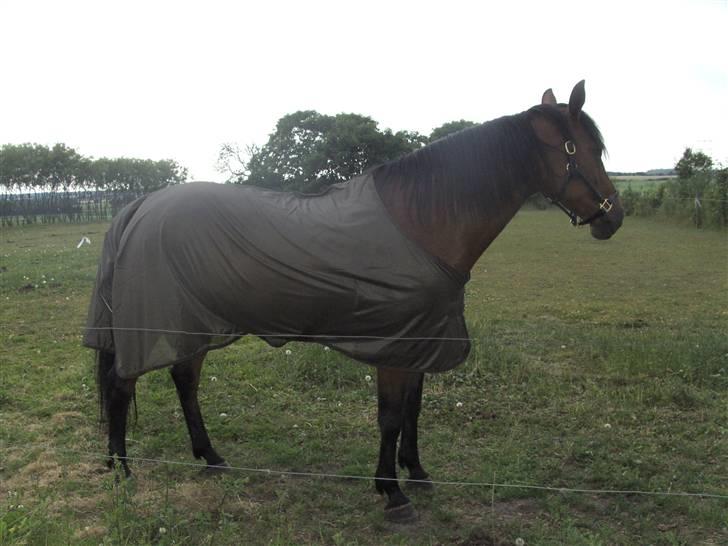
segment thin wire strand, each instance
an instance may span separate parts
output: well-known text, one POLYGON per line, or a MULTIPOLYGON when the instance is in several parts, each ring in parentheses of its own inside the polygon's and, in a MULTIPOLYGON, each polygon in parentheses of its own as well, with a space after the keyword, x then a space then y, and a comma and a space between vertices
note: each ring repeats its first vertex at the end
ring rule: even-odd
POLYGON ((237 337, 254 336, 264 338, 280 338, 297 339, 348 340, 378 340, 401 341, 473 341, 473 338, 465 337, 410 337, 362 335, 318 334, 305 334, 291 333, 287 334, 277 333, 228 333, 194 332, 179 330, 174 330, 150 328, 118 327, 110 326, 112 327, 84 327, 80 330, 103 331, 122 331, 145 332, 179 335, 214 336, 225 337, 237 337))
MULTIPOLYGON (((696 497, 713 499, 728 500, 728 495, 702 492, 698 493, 684 492, 607 489, 558 487, 541 485, 488 482, 474 482, 447 480, 429 480, 403 479, 402 481, 410 483, 424 483, 441 486, 500 488, 537 490, 564 493, 627 495, 658 496, 673 497, 696 497)), ((124 457, 116 456, 118 460, 135 461, 141 463, 188 467, 212 470, 234 471, 272 475, 324 479, 355 480, 361 480, 372 481, 374 477, 351 474, 341 474, 317 472, 291 471, 238 466, 214 466, 197 463, 153 458, 128 456, 124 457)), ((37 444, 33 446, 12 446, 6 447, 0 446, 0 450, 8 451, 15 450, 29 450, 35 448, 49 449, 59 452, 96 459, 108 459, 109 455, 55 447, 42 444, 37 444)), ((399 481, 399 478, 375 478, 380 481, 399 481)))
MULTIPOLYGON (((660 199, 660 203, 667 201, 695 201, 696 197, 664 197, 660 199)), ((698 199, 699 202, 725 202, 725 199, 706 198, 700 197, 698 199)), ((654 196, 647 194, 634 190, 640 196, 649 198, 654 196)))

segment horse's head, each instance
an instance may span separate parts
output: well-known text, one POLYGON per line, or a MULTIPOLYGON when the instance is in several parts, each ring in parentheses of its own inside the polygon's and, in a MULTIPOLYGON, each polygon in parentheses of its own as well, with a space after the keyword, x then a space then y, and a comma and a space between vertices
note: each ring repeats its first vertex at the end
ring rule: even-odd
POLYGON ((541 105, 532 109, 532 124, 538 138, 544 146, 542 155, 545 159, 545 173, 543 185, 539 190, 554 204, 568 214, 573 225, 589 225, 592 236, 598 239, 609 239, 622 224, 624 213, 616 191, 605 170, 602 160, 604 146, 598 129, 593 121, 582 110, 585 100, 585 89, 583 80, 573 88, 568 104, 558 104, 551 88, 544 92, 541 105))

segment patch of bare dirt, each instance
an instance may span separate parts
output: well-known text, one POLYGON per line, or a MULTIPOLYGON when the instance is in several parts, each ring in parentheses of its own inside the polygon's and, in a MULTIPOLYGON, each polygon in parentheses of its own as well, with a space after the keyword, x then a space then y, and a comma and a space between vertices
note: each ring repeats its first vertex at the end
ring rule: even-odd
POLYGON ((71 480, 81 480, 86 481, 99 479, 96 471, 97 465, 84 462, 63 465, 57 460, 54 451, 48 450, 39 454, 35 460, 22 467, 13 475, 4 480, 0 489, 4 491, 22 490, 31 495, 34 490, 51 488, 60 482, 65 482, 71 480))
POLYGON ((56 412, 51 418, 51 422, 55 427, 59 427, 65 425, 68 421, 72 421, 75 419, 86 419, 86 416, 80 412, 73 411, 56 412))
POLYGON ((74 538, 77 540, 96 539, 101 539, 106 535, 108 531, 106 527, 100 526, 87 526, 82 529, 77 530, 74 534, 74 538))
POLYGON ((497 518, 506 520, 519 519, 529 519, 533 516, 542 512, 537 503, 534 499, 523 498, 525 499, 513 499, 505 501, 496 502, 492 507, 487 507, 494 513, 497 518))
POLYGON ((507 543, 499 539, 494 538, 486 531, 482 529, 475 529, 463 540, 457 543, 460 546, 499 546, 504 545, 507 543))

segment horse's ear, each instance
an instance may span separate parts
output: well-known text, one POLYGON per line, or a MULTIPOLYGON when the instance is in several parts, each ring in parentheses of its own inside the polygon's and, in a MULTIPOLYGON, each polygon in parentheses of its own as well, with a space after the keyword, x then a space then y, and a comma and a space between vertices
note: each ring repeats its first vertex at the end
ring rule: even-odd
POLYGON ((570 115, 575 119, 578 119, 585 101, 585 81, 583 79, 575 85, 571 93, 568 107, 570 115))
POLYGON ((542 100, 541 104, 556 105, 557 105, 557 101, 551 87, 544 92, 542 96, 542 100))

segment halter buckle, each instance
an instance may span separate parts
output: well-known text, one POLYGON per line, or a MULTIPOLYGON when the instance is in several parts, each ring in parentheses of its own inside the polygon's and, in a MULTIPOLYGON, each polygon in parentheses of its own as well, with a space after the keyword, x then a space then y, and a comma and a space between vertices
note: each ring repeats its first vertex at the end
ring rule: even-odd
POLYGON ((571 140, 567 140, 564 144, 565 150, 568 155, 575 155, 576 151, 576 149, 575 145, 571 140))
POLYGON ((605 198, 604 200, 599 206, 600 209, 607 213, 611 211, 613 204, 608 198, 605 198))

